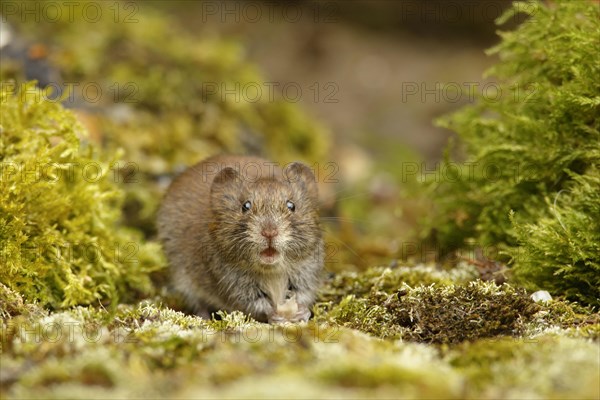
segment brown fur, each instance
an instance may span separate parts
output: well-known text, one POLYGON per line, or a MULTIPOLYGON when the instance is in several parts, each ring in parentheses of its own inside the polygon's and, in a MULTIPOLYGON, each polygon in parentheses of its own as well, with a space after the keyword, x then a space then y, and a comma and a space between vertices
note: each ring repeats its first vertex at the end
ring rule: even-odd
POLYGON ((314 176, 308 167, 300 163, 293 163, 284 171, 266 160, 255 157, 233 156, 216 156, 192 166, 173 181, 158 212, 158 231, 170 263, 173 286, 181 294, 192 311, 204 317, 217 310, 240 310, 262 321, 273 321, 282 319, 277 315, 277 306, 284 303, 286 298, 294 296, 298 304, 298 313, 289 320, 305 320, 309 318, 323 263, 323 243, 319 226, 317 188, 314 176), (278 253, 272 258, 260 255, 268 247, 276 249, 278 253), (244 212, 241 207, 247 201, 251 201, 251 209, 244 212), (286 204, 289 199, 295 206, 295 212, 291 211, 286 204), (276 236, 268 237, 276 231, 276 236))

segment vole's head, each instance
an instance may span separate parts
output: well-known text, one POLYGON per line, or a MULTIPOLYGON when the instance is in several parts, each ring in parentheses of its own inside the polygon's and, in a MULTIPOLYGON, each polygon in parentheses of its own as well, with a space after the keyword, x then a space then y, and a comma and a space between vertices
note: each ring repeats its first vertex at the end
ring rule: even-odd
POLYGON ((232 168, 224 168, 215 176, 211 188, 210 204, 214 220, 210 226, 211 235, 220 252, 220 258, 243 265, 257 266, 266 271, 278 266, 313 255, 321 236, 318 215, 318 198, 315 178, 310 168, 301 163, 293 163, 280 173, 254 177, 244 176, 232 168))

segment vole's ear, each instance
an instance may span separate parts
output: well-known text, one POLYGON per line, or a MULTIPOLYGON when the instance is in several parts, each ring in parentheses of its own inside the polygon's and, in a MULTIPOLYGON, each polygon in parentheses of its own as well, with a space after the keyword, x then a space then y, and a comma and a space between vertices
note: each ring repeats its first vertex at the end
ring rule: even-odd
POLYGON ((316 179, 311 169, 305 164, 299 162, 295 162, 288 165, 283 171, 284 177, 293 187, 301 190, 314 200, 317 200, 318 194, 316 179))
POLYGON ((219 171, 214 178, 211 187, 211 193, 221 189, 226 186, 237 186, 241 184, 241 178, 238 172, 234 169, 230 167, 226 167, 219 171))

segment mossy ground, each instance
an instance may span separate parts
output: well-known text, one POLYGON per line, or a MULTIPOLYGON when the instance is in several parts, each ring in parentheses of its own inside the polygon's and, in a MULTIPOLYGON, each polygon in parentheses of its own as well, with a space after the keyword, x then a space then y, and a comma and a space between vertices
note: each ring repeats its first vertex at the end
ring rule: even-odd
POLYGON ((132 305, 120 305, 113 313, 101 308, 78 307, 59 312, 48 312, 35 305, 24 305, 18 294, 2 287, 1 394, 11 398, 119 398, 140 397, 163 398, 367 398, 598 398, 600 383, 600 317, 591 310, 562 300, 536 305, 523 291, 478 280, 467 265, 461 274, 440 271, 433 267, 403 267, 375 268, 352 277, 337 277, 325 285, 314 319, 304 324, 277 326, 258 323, 240 313, 222 314, 220 319, 208 321, 176 311, 164 305, 167 299, 159 297, 132 305), (407 286, 401 279, 422 279, 428 285, 407 286), (333 295, 352 291, 357 294, 347 297, 333 295))

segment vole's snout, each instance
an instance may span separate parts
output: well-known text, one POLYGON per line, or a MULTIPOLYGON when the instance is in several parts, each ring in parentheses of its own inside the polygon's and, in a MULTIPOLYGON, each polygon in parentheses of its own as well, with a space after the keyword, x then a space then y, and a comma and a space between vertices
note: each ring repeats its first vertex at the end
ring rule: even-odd
POLYGON ((280 246, 276 242, 279 232, 275 223, 271 220, 265 220, 261 226, 260 233, 262 237, 266 239, 262 244, 263 248, 259 255, 261 263, 269 265, 276 263, 281 257, 278 247, 280 246))
POLYGON ((263 226, 263 227, 261 231, 261 235, 270 241, 277 236, 279 232, 278 231, 277 227, 272 223, 268 223, 263 226))

